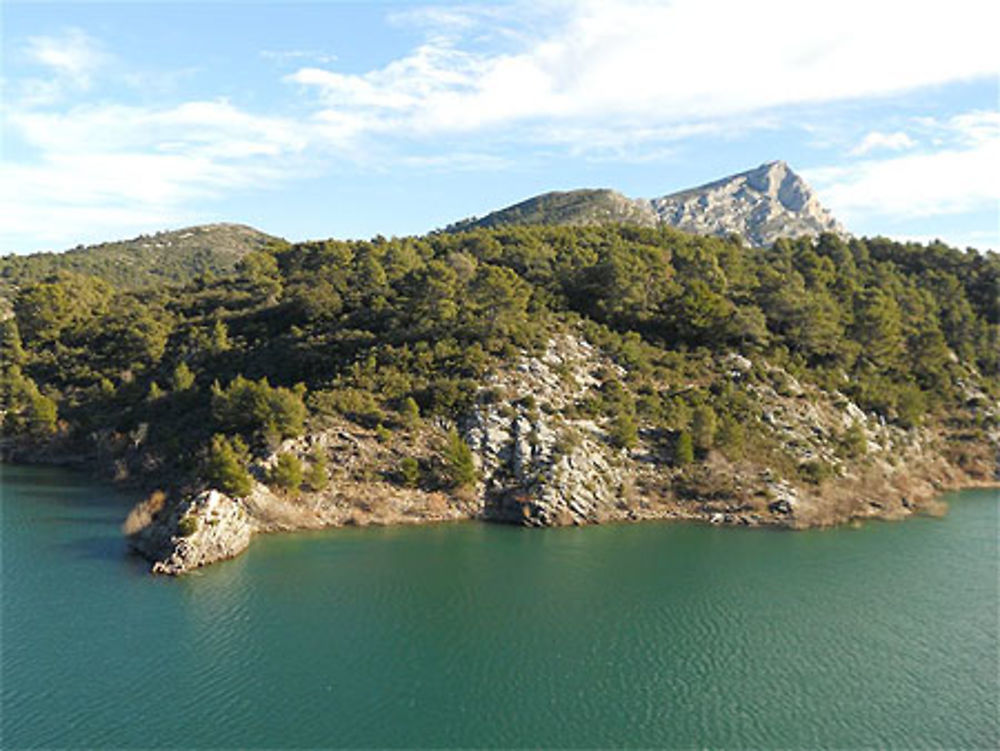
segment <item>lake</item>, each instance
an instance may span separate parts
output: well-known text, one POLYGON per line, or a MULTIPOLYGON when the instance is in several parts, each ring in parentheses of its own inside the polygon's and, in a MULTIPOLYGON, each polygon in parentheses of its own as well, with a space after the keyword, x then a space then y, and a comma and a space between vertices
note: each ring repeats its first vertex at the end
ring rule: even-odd
POLYGON ((822 531, 788 532, 663 523, 537 530, 472 523, 410 528, 350 529, 258 538, 244 556, 179 579, 155 578, 126 550, 118 528, 134 498, 63 470, 5 466, 2 475, 2 641, 2 747, 90 747, 571 746, 1000 747, 998 497, 995 489, 951 493, 948 516, 822 531))

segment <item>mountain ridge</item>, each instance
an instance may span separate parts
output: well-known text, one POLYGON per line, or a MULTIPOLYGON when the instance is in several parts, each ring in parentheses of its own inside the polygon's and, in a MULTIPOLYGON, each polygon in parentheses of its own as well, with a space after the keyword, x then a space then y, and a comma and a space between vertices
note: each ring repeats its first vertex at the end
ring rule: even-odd
POLYGON ((61 272, 82 273, 102 278, 119 287, 136 288, 164 282, 182 284, 201 274, 225 274, 232 271, 242 257, 281 239, 243 224, 221 222, 181 228, 85 246, 81 245, 61 252, 42 252, 22 255, 12 254, 0 256, 0 303, 13 297, 19 287, 61 272))
POLYGON ((544 193, 490 213, 480 218, 473 217, 448 226, 445 231, 461 231, 474 228, 524 224, 564 224, 574 226, 610 222, 631 223, 647 226, 665 225, 696 234, 723 236, 737 234, 752 246, 767 246, 779 237, 816 236, 827 231, 846 238, 847 231, 820 202, 808 184, 783 161, 777 160, 697 186, 650 199, 631 198, 611 189, 585 189, 544 193))

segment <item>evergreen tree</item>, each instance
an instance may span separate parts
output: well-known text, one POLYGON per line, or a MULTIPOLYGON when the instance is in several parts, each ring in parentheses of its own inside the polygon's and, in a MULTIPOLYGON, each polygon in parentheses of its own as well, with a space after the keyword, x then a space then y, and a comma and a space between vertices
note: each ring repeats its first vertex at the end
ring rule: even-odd
POLYGON ((307 487, 311 490, 317 492, 325 490, 329 483, 328 463, 325 452, 317 445, 310 454, 310 463, 308 468, 305 473, 304 480, 307 487))
POLYGON ((464 488, 473 486, 477 479, 477 472, 471 450, 468 445, 459 435, 454 428, 448 433, 446 446, 444 452, 444 457, 447 475, 453 487, 464 488))
POLYGON ((270 483, 286 491, 297 491, 302 484, 304 475, 302 463, 298 456, 290 452, 284 452, 278 455, 276 462, 270 471, 268 477, 270 483))
POLYGON ((195 379, 195 375, 184 361, 181 361, 176 367, 173 372, 171 382, 171 386, 173 390, 179 392, 188 390, 194 385, 195 379))
POLYGON ((221 434, 216 434, 212 438, 208 448, 202 472, 203 477, 209 484, 230 495, 237 496, 247 496, 252 488, 252 480, 246 468, 249 460, 248 446, 238 436, 231 439, 221 434))
POLYGON ((696 449, 705 453, 713 447, 717 429, 717 417, 715 411, 709 405, 701 405, 695 409, 692 419, 692 438, 696 449))
POLYGON ((418 487, 420 479, 420 469, 418 461, 412 457, 404 457, 400 463, 400 473, 405 487, 414 488, 418 487))
POLYGON ((674 464, 677 466, 685 466, 694 462, 694 445, 690 432, 683 430, 677 435, 674 451, 674 464))

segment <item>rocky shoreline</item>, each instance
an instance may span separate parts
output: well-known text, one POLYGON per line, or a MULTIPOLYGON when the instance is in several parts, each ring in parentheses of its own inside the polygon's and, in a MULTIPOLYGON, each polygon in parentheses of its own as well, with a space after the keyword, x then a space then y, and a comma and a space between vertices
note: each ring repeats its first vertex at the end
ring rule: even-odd
MULTIPOLYGON (((607 438, 608 425, 591 417, 575 416, 570 406, 596 386, 595 370, 615 368, 584 340, 569 336, 553 340, 542 357, 525 357, 509 371, 496 373, 484 386, 476 407, 458 426, 472 449, 479 479, 475 487, 459 491, 397 482, 393 470, 404 456, 420 456, 422 465, 431 466, 445 426, 431 426, 385 442, 385 436, 342 419, 318 426, 301 438, 286 441, 256 465, 257 481, 248 497, 235 499, 211 489, 170 498, 157 493, 134 509, 124 527, 132 548, 151 561, 155 573, 178 574, 240 554, 256 534, 357 525, 422 524, 469 519, 529 526, 562 526, 680 519, 718 525, 802 529, 837 525, 868 519, 900 520, 919 513, 942 513, 937 497, 947 490, 980 485, 998 486, 994 443, 968 446, 958 460, 951 459, 941 435, 930 429, 902 430, 865 414, 841 395, 801 386, 784 373, 782 395, 764 381, 753 387, 763 407, 761 425, 782 437, 786 451, 798 462, 824 461, 834 475, 812 482, 790 479, 788 473, 749 459, 732 460, 716 450, 686 469, 672 466, 656 433, 641 430, 634 448, 616 448, 607 438), (273 491, 262 480, 280 452, 307 457, 319 450, 339 469, 328 491, 288 495, 273 491), (862 426, 866 447, 864 458, 846 460, 835 452, 837 435, 853 423, 862 426)), ((719 363, 729 379, 749 378, 753 363, 732 355, 719 363)))
MULTIPOLYGON (((542 355, 524 355, 509 368, 492 374, 482 385, 474 406, 455 427, 472 450, 478 480, 473 487, 453 488, 441 483, 441 448, 451 425, 429 421, 390 433, 329 415, 312 423, 304 436, 282 442, 252 464, 252 492, 238 499, 206 486, 155 491, 133 509, 122 527, 131 548, 151 562, 153 573, 176 575, 238 555, 260 534, 349 526, 435 523, 470 519, 535 527, 678 520, 733 526, 802 529, 838 525, 868 519, 902 519, 918 513, 941 513, 940 493, 972 485, 998 487, 998 434, 987 433, 984 440, 956 440, 937 427, 901 429, 862 411, 842 394, 800 384, 787 372, 733 354, 717 358, 715 374, 752 394, 759 413, 750 429, 769 435, 781 451, 732 457, 714 448, 686 467, 673 462, 668 435, 640 425, 634 444, 626 448, 611 440, 611 420, 575 409, 609 378, 624 377, 624 371, 580 336, 554 336, 542 355), (267 485, 268 472, 282 453, 307 462, 319 452, 334 469, 328 488, 318 491, 278 492, 267 485), (847 428, 861 431, 861 455, 847 457, 840 448, 847 428), (406 481, 398 471, 405 459, 420 467, 421 479, 406 481), (809 478, 801 468, 821 465, 828 474, 809 478)), ((4 443, 0 451, 7 461, 67 465, 138 487, 171 486, 162 461, 145 444, 145 429, 133 435, 92 436, 85 451, 55 442, 43 447, 4 443)))
MULTIPOLYGON (((246 499, 232 498, 213 489, 171 501, 155 495, 135 507, 123 526, 131 548, 151 562, 151 573, 177 575, 242 554, 258 534, 370 525, 427 524, 467 520, 513 522, 468 504, 452 503, 436 511, 405 510, 391 506, 380 513, 364 512, 365 503, 318 503, 280 498, 261 485, 246 499)), ((746 509, 742 504, 704 502, 686 507, 672 503, 641 502, 632 507, 582 523, 596 524, 656 521, 684 521, 726 526, 765 527, 794 530, 872 520, 900 520, 918 514, 941 515, 946 509, 937 499, 944 491, 972 487, 1000 487, 997 482, 978 480, 952 472, 946 478, 907 480, 908 495, 900 494, 899 487, 891 482, 884 484, 886 495, 853 496, 850 487, 831 490, 827 499, 854 497, 854 509, 849 515, 821 523, 795 517, 794 506, 785 499, 772 502, 769 514, 746 509)), ((531 521, 524 526, 560 526, 558 521, 546 525, 531 521)))

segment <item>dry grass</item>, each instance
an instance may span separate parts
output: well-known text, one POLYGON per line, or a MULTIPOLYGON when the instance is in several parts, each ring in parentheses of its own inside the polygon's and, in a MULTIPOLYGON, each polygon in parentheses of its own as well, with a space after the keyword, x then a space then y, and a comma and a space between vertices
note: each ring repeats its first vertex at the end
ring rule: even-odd
POLYGON ((122 525, 122 532, 128 536, 134 535, 151 524, 157 514, 164 506, 166 499, 166 494, 162 491, 156 490, 146 499, 137 504, 129 513, 122 525))

